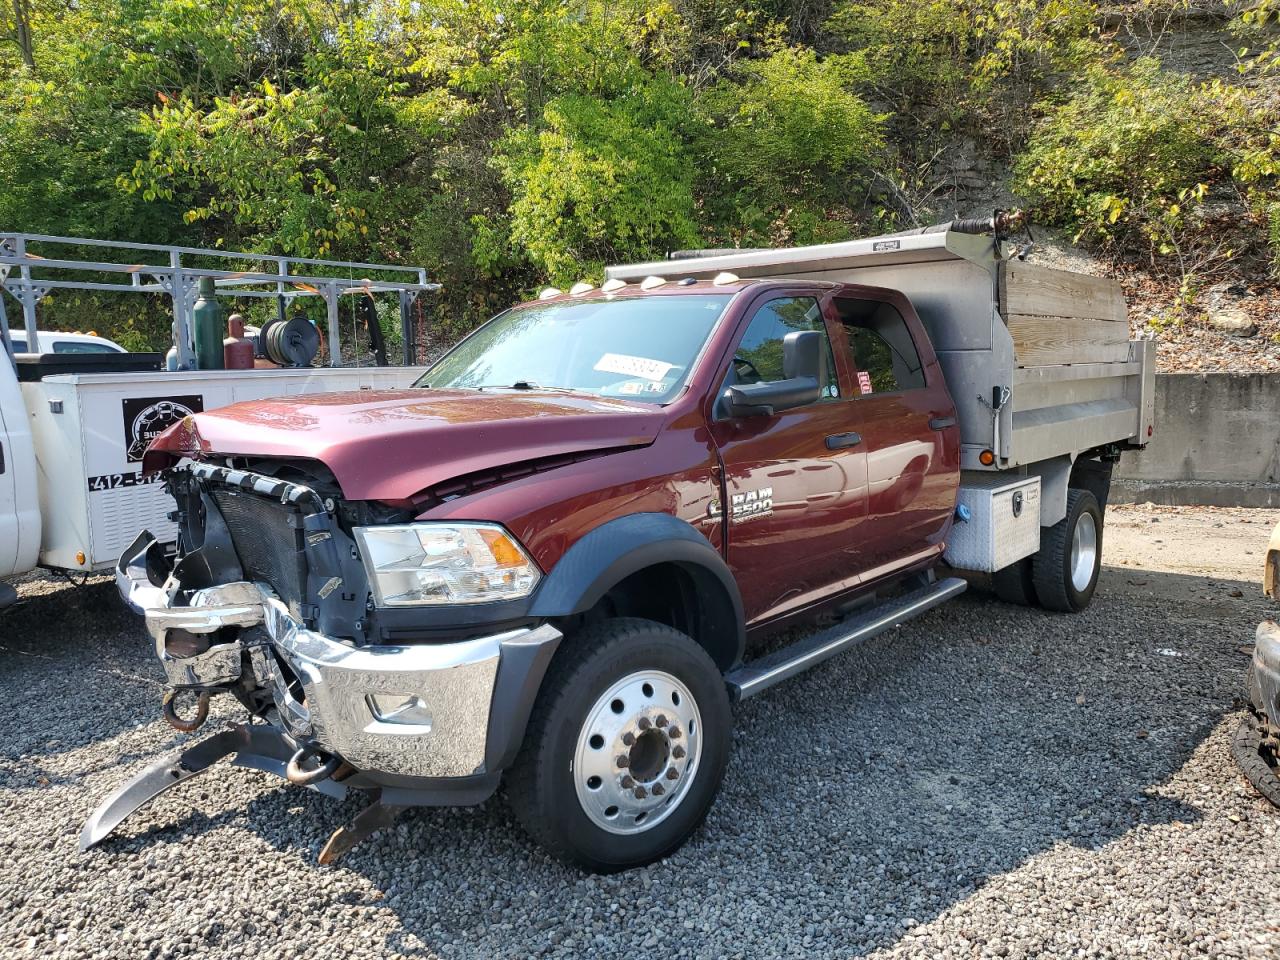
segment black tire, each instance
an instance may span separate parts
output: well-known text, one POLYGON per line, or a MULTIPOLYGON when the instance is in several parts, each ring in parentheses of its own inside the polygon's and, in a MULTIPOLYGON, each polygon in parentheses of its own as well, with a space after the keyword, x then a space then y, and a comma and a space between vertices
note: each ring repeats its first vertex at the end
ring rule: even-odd
POLYGON ((1025 606, 1035 606, 1038 602, 1034 585, 1031 558, 1024 558, 992 574, 992 588, 997 597, 1003 602, 1025 606))
POLYGON ((1038 603, 1045 609, 1063 612, 1079 612, 1088 607, 1095 591, 1100 570, 1103 538, 1102 513, 1093 494, 1082 489, 1069 489, 1066 516, 1054 526, 1041 530, 1041 549, 1032 557, 1032 578, 1038 603), (1085 531, 1091 520, 1094 533, 1093 563, 1086 582, 1079 586, 1073 578, 1073 541, 1078 525, 1085 531))
POLYGON ((530 719, 521 753, 506 776, 507 799, 522 827, 557 859, 600 873, 615 872, 657 861, 680 847, 705 819, 723 778, 731 743, 732 718, 724 679, 710 656, 689 637, 663 624, 636 618, 617 618, 595 624, 566 638, 557 652, 541 688, 530 719), (574 766, 580 735, 593 707, 614 684, 638 672, 659 671, 678 679, 691 695, 700 719, 698 759, 676 805, 653 826, 631 834, 612 833, 595 823, 579 799, 574 766))

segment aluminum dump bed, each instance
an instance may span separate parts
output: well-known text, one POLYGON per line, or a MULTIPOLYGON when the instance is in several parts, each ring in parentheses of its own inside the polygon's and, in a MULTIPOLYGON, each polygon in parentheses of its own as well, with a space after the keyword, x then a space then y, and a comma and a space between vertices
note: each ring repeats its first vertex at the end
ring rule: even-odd
POLYGON ((958 410, 962 435, 962 465, 965 470, 1023 469, 1036 474, 1038 464, 1063 457, 1068 464, 1080 454, 1113 445, 1144 446, 1154 432, 1154 342, 1130 340, 1124 298, 1115 280, 1054 269, 1010 257, 1013 248, 991 237, 937 228, 913 233, 804 247, 690 255, 668 261, 609 267, 606 277, 635 282, 649 276, 711 278, 724 271, 745 278, 802 278, 871 285, 899 290, 910 298, 932 338, 958 410), (996 452, 997 462, 988 468, 978 459, 984 449, 996 452))

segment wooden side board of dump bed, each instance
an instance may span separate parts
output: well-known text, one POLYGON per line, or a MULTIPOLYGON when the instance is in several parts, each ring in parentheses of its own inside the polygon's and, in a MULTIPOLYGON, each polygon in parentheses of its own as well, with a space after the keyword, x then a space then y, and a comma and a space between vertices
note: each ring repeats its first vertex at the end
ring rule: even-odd
POLYGON ((1051 365, 1126 361, 1129 357, 1127 312, 1121 288, 1115 280, 1085 275, 1017 261, 1005 261, 1000 264, 999 307, 1013 340, 1016 364, 1021 367, 1051 365))

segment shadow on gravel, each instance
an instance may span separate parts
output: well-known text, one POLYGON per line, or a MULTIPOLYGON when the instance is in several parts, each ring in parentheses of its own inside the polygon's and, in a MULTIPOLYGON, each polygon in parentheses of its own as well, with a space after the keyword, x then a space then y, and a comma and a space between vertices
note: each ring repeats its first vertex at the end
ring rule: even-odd
MULTIPOLYGON (((1109 567, 1095 604, 1084 615, 1066 616, 1006 606, 976 592, 737 708, 734 752, 726 782, 706 825, 688 845, 660 865, 618 876, 594 878, 552 862, 513 826, 501 801, 476 809, 411 811, 397 827, 357 848, 337 869, 366 878, 399 924, 380 947, 409 956, 484 956, 555 952, 579 955, 645 954, 656 949, 693 956, 859 955, 897 943, 907 928, 933 919, 996 877, 1061 844, 1097 849, 1143 824, 1195 821, 1199 812, 1160 791, 1236 701, 1253 626, 1265 611, 1253 584, 1109 567)), ((203 833, 233 822, 311 864, 328 834, 360 807, 285 788, 259 794, 244 807, 210 814, 198 810, 103 845, 109 856, 142 851, 168 831, 203 833)), ((59 635, 54 616, 70 630, 85 617, 49 606, 22 614, 50 640, 43 651, 70 668, 86 656, 76 638, 59 635)))

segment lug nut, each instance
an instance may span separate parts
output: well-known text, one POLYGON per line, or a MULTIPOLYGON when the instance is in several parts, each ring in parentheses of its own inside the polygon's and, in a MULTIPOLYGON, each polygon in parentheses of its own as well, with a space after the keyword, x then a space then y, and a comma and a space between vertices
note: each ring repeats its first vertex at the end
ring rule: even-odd
POLYGON ((652 792, 654 796, 661 796, 665 793, 665 789, 662 784, 657 784, 652 787, 652 792))
POLYGON ((674 780, 678 779, 679 775, 678 771, 673 767, 672 767, 667 770, 666 775, 666 779, 670 780, 674 780))
POLYGON ((681 759, 685 757, 686 753, 685 749, 681 746, 678 745, 673 748, 672 753, 673 758, 677 759, 681 759))
POLYGON ((663 714, 659 714, 655 720, 656 726, 660 728, 666 727, 668 724, 668 718, 663 714))
POLYGON ((637 799, 644 799, 648 795, 644 786, 637 786, 634 790, 634 797, 637 799))
POLYGON ((629 757, 626 755, 618 755, 616 759, 617 768, 627 768, 629 765, 629 757))
POLYGON ((621 738, 624 745, 631 746, 635 743, 635 736, 630 732, 625 732, 621 738))
POLYGON ((647 730, 651 727, 652 724, 648 717, 640 717, 637 724, 642 731, 647 730))
POLYGON ((623 775, 620 782, 622 787, 625 789, 631 789, 635 784, 634 779, 629 775, 623 775))
POLYGON ((679 726, 672 725, 668 731, 668 737, 673 740, 681 738, 681 732, 679 726))

